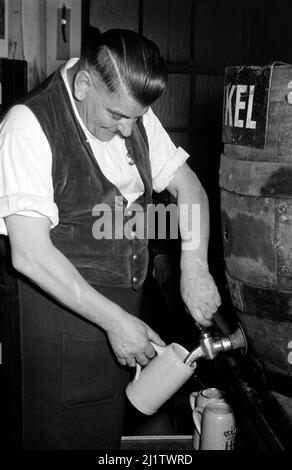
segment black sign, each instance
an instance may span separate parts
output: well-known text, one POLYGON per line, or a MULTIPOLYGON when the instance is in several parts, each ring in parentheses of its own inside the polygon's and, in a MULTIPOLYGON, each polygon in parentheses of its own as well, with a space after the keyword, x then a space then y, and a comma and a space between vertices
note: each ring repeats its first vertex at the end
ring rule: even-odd
POLYGON ((235 144, 258 148, 263 148, 265 144, 267 121, 267 114, 269 97, 271 70, 272 66, 266 66, 262 67, 256 66, 237 66, 225 68, 224 87, 223 126, 222 138, 225 143, 235 144))

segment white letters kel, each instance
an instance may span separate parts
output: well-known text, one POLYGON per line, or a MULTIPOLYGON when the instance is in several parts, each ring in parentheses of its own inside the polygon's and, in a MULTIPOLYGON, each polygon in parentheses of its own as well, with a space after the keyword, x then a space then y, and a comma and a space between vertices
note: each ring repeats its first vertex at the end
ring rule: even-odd
POLYGON ((255 85, 250 85, 250 86, 241 84, 235 85, 228 84, 225 90, 225 111, 224 124, 233 127, 252 129, 256 129, 256 121, 252 119, 253 108, 255 89, 255 85), (232 101, 235 90, 236 90, 235 104, 233 113, 232 101), (248 98, 249 99, 245 100, 243 95, 247 94, 248 91, 248 98), (234 114, 234 120, 232 119, 234 114), (246 118, 244 121, 244 117, 246 118))

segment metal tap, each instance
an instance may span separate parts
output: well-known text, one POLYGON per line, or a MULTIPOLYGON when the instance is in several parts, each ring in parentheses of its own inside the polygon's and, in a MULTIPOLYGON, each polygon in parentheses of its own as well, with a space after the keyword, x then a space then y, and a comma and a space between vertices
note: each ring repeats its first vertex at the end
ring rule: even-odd
POLYGON ((239 323, 238 329, 232 334, 228 336, 223 337, 219 339, 214 339, 211 335, 210 330, 197 325, 201 332, 200 342, 199 346, 191 351, 187 356, 184 361, 187 365, 192 366, 192 364, 200 358, 204 358, 208 360, 212 360, 217 356, 219 352, 223 351, 225 352, 231 350, 239 349, 243 349, 246 354, 247 347, 247 342, 242 328, 239 323))

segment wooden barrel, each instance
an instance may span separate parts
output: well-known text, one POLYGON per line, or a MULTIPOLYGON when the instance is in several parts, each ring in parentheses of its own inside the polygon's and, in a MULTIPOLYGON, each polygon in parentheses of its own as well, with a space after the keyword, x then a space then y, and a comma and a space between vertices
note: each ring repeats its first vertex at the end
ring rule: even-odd
POLYGON ((224 151, 221 156, 220 169, 221 204, 222 228, 227 281, 233 305, 246 333, 250 349, 262 365, 271 388, 275 390, 280 387, 287 395, 292 396, 292 65, 282 64, 275 64, 262 67, 248 66, 226 68, 224 82, 223 133, 224 151))

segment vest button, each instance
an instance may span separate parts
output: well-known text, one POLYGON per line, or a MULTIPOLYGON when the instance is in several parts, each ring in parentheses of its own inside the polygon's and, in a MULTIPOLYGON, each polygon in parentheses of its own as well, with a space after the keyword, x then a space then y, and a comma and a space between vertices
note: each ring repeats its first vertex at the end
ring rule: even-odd
POLYGON ((133 277, 133 279, 132 279, 135 284, 138 280, 138 278, 137 277, 133 277))

